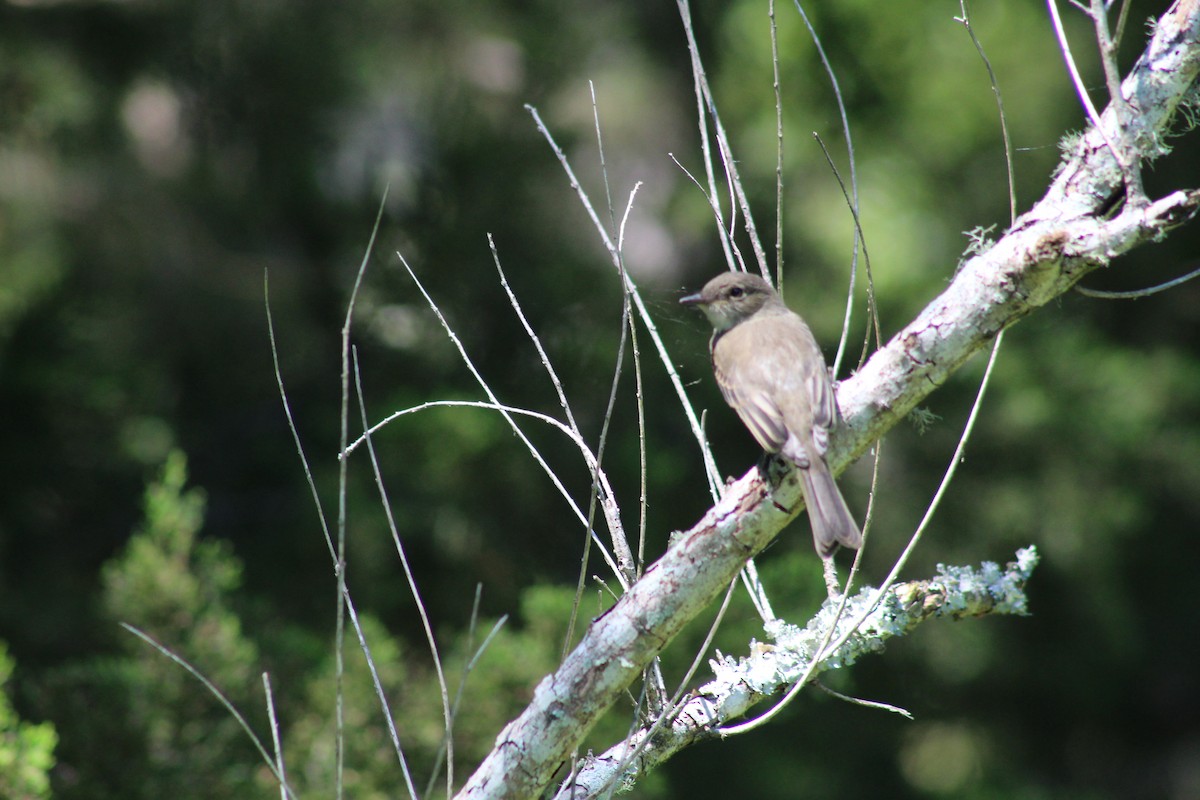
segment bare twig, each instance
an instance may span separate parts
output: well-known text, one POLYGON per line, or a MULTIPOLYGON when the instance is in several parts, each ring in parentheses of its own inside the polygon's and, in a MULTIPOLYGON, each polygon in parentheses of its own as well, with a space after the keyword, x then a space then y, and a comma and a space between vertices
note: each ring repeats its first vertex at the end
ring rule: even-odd
POLYGON ((1125 26, 1130 5, 1130 0, 1122 0, 1118 16, 1118 21, 1114 31, 1112 39, 1114 48, 1118 48, 1123 37, 1125 26))
POLYGON ((997 105, 1005 156, 1009 198, 1010 224, 1015 223, 1017 214, 1016 199, 1015 170, 1012 146, 1002 96, 993 67, 971 23, 967 0, 960 0, 960 9, 963 15, 955 20, 964 26, 984 65, 988 75, 991 88, 997 105))
POLYGON ((779 51, 775 7, 775 0, 768 0, 768 11, 776 120, 776 234, 775 285, 782 292, 784 256, 783 242, 784 228, 783 198, 784 132, 779 51))
POLYGON ((355 389, 370 462, 380 500, 410 593, 413 597, 433 663, 441 697, 445 731, 447 798, 453 794, 453 778, 454 756, 452 729, 453 721, 447 684, 441 658, 428 613, 419 590, 396 525, 390 500, 384 484, 372 438, 369 432, 369 423, 361 383, 361 377, 356 348, 352 348, 355 389))
POLYGON ((418 798, 412 776, 401 743, 385 690, 354 604, 347 591, 346 600, 346 610, 357 637, 359 646, 363 653, 370 673, 377 700, 380 705, 392 744, 397 756, 408 795, 413 800, 418 798))
MULTIPOLYGON (((504 614, 495 623, 487 635, 467 663, 463 666, 451 711, 451 719, 457 719, 458 714, 467 681, 479 660, 491 642, 509 618, 504 614)), ((477 584, 465 642, 468 650, 472 647, 479 615, 479 610, 483 584, 477 584)), ((443 759, 445 757, 449 741, 448 735, 440 746, 434 760, 429 780, 425 792, 426 797, 432 794, 443 759)))
POLYGON ((288 790, 286 782, 286 772, 282 746, 279 731, 278 721, 276 716, 273 696, 268 672, 262 672, 262 678, 274 753, 275 757, 276 774, 279 780, 281 800, 288 800, 288 790))
MULTIPOLYGON (((833 366, 833 375, 839 373, 850 330, 853 308, 854 296, 858 273, 858 255, 860 242, 865 250, 865 241, 858 218, 860 209, 857 179, 857 165, 847 110, 836 74, 822 44, 821 40, 799 0, 792 0, 810 35, 826 73, 838 107, 843 136, 846 145, 850 176, 849 202, 855 221, 855 236, 852 242, 851 267, 842 330, 833 366)), ((868 312, 874 315, 874 305, 873 287, 869 287, 868 298, 868 312)), ((833 161, 826 151, 826 157, 832 165, 833 161)), ((842 192, 846 195, 846 187, 842 184, 842 192)), ((868 263, 868 281, 870 276, 868 263)), ((837 180, 842 183, 840 176, 837 180)))
POLYGON ((1075 286, 1075 291, 1085 296, 1102 299, 1136 299, 1156 294, 1184 283, 1200 275, 1200 267, 1184 275, 1161 284, 1144 289, 1129 291, 1107 291, 1091 289, 1080 286, 1075 286))
MULTIPOLYGON (((850 210, 856 233, 855 257, 861 244, 867 284, 868 326, 865 333, 859 360, 860 367, 869 353, 872 332, 877 343, 882 343, 881 323, 879 319, 873 272, 865 237, 857 207, 857 202, 849 193, 838 169, 827 147, 819 135, 813 134, 842 192, 844 200, 850 210)), ((831 372, 835 377, 839 372, 848 328, 844 327, 842 339, 831 372)), ((848 325, 850 318, 848 314, 843 325, 848 325)), ((853 274, 858 273, 855 267, 853 274)))
MULTIPOLYGON (((337 578, 336 627, 335 636, 336 712, 336 797, 341 800, 344 789, 343 785, 345 750, 344 685, 344 654, 346 603, 348 596, 345 573, 346 566, 347 464, 339 461, 337 529, 337 551, 335 561, 335 571, 337 578)), ((354 310, 369 259, 373 250, 386 202, 388 192, 385 187, 370 238, 359 267, 347 304, 345 319, 341 333, 341 392, 339 417, 340 427, 339 439, 341 451, 345 449, 348 438, 350 365, 350 334, 354 310)))
POLYGON ((813 680, 812 685, 831 696, 851 704, 873 709, 881 710, 900 715, 910 720, 914 719, 913 714, 904 708, 890 704, 877 701, 871 701, 843 694, 830 688, 818 680, 813 680))
MULTIPOLYGON (((344 618, 349 615, 371 674, 410 797, 416 799, 416 791, 373 657, 350 597, 346 579, 346 532, 348 465, 345 460, 339 460, 338 552, 335 567, 338 578, 338 600, 337 633, 335 640, 336 653, 338 738, 337 754, 337 790, 340 797, 344 787, 343 775, 345 750, 344 739, 344 618)), ((351 369, 351 335, 355 305, 376 239, 387 197, 386 190, 382 197, 370 239, 357 273, 348 301, 341 339, 342 349, 342 386, 340 417, 340 450, 345 451, 348 442, 349 388, 351 369)), ((381 491, 382 485, 372 450, 372 460, 381 491)), ((384 507, 390 519, 390 506, 384 497, 384 507)), ((439 663, 435 645, 433 646, 435 663, 439 663)), ((448 793, 452 778, 448 770, 448 793)), ((354 371, 357 379, 357 364, 355 358, 354 371)), ((367 427, 365 417, 362 426, 367 427)))
POLYGON ((235 720, 243 730, 258 751, 264 762, 289 797, 296 798, 295 794, 287 784, 283 773, 244 717, 215 684, 214 684, 195 667, 184 659, 143 631, 122 621, 120 626, 148 644, 162 655, 178 665, 199 682, 225 709, 235 720))

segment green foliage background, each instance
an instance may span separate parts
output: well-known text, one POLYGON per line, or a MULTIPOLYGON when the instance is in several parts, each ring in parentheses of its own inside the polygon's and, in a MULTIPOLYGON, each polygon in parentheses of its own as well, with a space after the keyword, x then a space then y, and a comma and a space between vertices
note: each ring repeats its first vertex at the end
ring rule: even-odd
MULTIPOLYGON (((620 294, 603 248, 522 104, 537 105, 595 199, 603 198, 588 80, 594 83, 616 213, 643 180, 630 220, 628 261, 707 420, 723 472, 740 475, 756 458, 752 443, 722 404, 707 371, 704 326, 674 302, 723 266, 706 202, 668 155, 701 172, 685 42, 673 3, 376 2, 36 3, 0 4, 0 620, 16 669, 5 687, 19 718, 0 712, 0 767, 17 740, 30 743, 17 796, 39 797, 38 772, 61 798, 278 796, 246 736, 195 680, 116 624, 133 623, 205 672, 268 740, 260 673, 272 675, 291 779, 306 797, 331 796, 334 587, 330 562, 276 394, 262 300, 265 271, 288 391, 328 509, 334 500, 338 427, 338 329, 384 186, 388 199, 355 326, 371 416, 430 400, 481 396, 393 254, 405 253, 504 402, 559 414, 556 398, 499 285, 485 236, 493 234, 509 280, 557 366, 586 435, 599 436, 620 330, 620 294)), ((690 751, 638 787, 639 796, 1192 797, 1200 794, 1200 693, 1190 612, 1200 503, 1200 287, 1191 284, 1130 304, 1066 297, 1010 331, 968 459, 911 571, 1006 557, 1032 541, 1045 556, 1031 589, 1034 617, 931 626, 837 679, 840 690, 910 708, 916 722, 810 695, 770 729, 690 751)), ((444 650, 452 685, 494 619, 511 616, 465 686, 455 771, 461 781, 558 657, 582 542, 581 527, 499 418, 481 411, 435 409, 394 424, 377 438, 398 525, 444 650), (470 637, 470 610, 480 583, 482 619, 470 637)), ((951 2, 854 0, 806 7, 837 71, 853 125, 862 208, 885 334, 896 331, 947 283, 972 230, 1009 222, 1003 153, 988 78, 951 2)), ((840 155, 838 114, 816 53, 792 7, 778 8, 787 139, 786 292, 832 353, 840 326, 853 227, 812 131, 840 155)), ((437 754, 442 711, 426 647, 364 461, 353 462, 348 574, 421 789, 437 754)), ((998 76, 1015 145, 1019 210, 1039 196, 1058 158, 1057 139, 1083 123, 1041 2, 978 2, 971 18, 998 76)), ((773 240, 774 111, 765 3, 698 3, 697 34, 765 236, 773 240)), ((900 428, 885 440, 868 580, 880 579, 917 521, 953 449, 983 365, 976 362, 930 398, 931 429, 900 428)), ((649 557, 708 506, 697 453, 664 378, 646 362, 649 557)), ((351 796, 401 797, 403 785, 360 654, 346 646, 351 796)), ((802 522, 760 560, 779 612, 801 621, 823 592, 802 522)), ((1185 229, 1087 279, 1095 287, 1129 289, 1157 283, 1193 267, 1200 229, 1185 229)), ((606 460, 629 526, 636 527, 638 449, 632 378, 627 358, 606 460)), ((1195 134, 1174 138, 1176 152, 1146 175, 1151 193, 1200 184, 1195 134)), ((552 431, 528 431, 582 503, 589 479, 571 445, 552 431)), ((716 645, 736 655, 759 630, 740 596, 716 645)), ((1134 2, 1121 60, 1126 67, 1143 47, 1143 21, 1167 5, 1134 2)), ((702 620, 667 655, 667 679, 682 675, 708 622, 702 620)), ((1076 56, 1101 96, 1088 26, 1071 11, 1076 56)), ((871 468, 861 462, 842 481, 861 510, 871 468)), ((605 748, 629 723, 623 707, 588 742, 605 748)), ((609 602, 590 585, 585 618, 609 602)))

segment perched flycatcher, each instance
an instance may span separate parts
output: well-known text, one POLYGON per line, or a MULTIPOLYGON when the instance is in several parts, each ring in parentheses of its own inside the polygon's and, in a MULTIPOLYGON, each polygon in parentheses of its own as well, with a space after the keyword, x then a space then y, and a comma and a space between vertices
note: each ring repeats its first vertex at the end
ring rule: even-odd
POLYGON ((710 350, 716 381, 724 397, 764 450, 771 454, 780 453, 800 470, 816 550, 823 559, 831 556, 838 544, 856 549, 861 545, 861 534, 831 474, 825 457, 831 428, 837 423, 838 413, 828 369, 812 333, 800 316, 788 309, 774 289, 760 276, 739 272, 726 272, 708 282, 700 293, 681 298, 681 304, 699 307, 714 327, 710 350))

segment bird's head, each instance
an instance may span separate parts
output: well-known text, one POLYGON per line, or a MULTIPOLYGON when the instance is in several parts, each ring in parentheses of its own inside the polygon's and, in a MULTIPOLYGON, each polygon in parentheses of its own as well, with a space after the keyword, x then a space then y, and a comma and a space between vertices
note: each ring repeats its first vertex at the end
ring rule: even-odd
POLYGON ((765 306, 782 303, 775 291, 764 279, 754 274, 739 272, 725 272, 709 281, 699 293, 681 298, 680 304, 697 307, 703 312, 717 332, 728 330, 752 316, 765 306))

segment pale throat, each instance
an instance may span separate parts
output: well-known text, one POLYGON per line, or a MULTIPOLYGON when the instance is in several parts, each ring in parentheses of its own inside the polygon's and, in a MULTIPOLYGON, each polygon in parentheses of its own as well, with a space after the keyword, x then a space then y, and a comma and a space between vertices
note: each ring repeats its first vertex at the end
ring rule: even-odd
POLYGON ((739 320, 738 314, 732 309, 726 306, 720 307, 709 305, 701 308, 716 333, 722 333, 733 327, 739 320))

